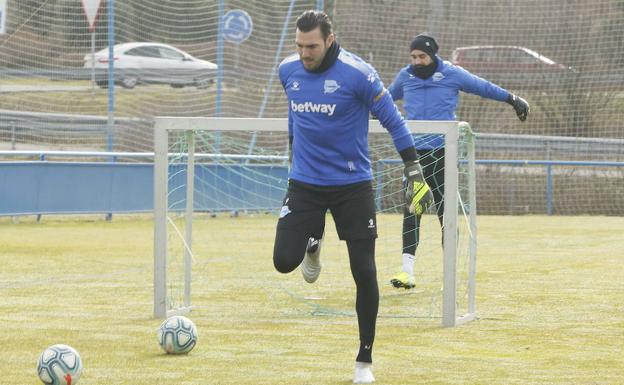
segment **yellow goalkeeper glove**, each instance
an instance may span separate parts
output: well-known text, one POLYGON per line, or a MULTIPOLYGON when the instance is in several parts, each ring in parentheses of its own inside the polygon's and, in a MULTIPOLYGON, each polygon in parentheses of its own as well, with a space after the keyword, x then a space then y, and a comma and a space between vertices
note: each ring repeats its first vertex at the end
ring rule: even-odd
POLYGON ((428 185, 424 180, 421 167, 418 161, 414 161, 405 164, 404 174, 406 179, 406 183, 407 187, 405 193, 406 204, 410 213, 418 215, 422 215, 425 210, 433 201, 433 196, 428 185))

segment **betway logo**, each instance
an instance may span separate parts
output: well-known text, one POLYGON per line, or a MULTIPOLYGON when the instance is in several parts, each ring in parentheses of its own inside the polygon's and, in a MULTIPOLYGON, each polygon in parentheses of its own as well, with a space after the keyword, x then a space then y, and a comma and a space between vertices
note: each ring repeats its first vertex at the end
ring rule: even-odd
POLYGON ((291 108, 293 112, 312 112, 326 114, 329 116, 333 115, 337 104, 320 104, 308 102, 302 103, 296 103, 291 100, 291 108))

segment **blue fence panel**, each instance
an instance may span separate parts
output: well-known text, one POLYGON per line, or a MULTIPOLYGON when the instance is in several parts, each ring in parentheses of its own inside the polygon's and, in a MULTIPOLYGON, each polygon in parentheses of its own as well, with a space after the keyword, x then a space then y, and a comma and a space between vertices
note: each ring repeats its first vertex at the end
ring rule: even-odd
MULTIPOLYGON (((279 209, 287 187, 287 167, 281 166, 257 165, 197 165, 195 171, 195 183, 194 206, 195 210, 204 211, 249 210, 258 210, 279 209)), ((185 206, 185 199, 186 189, 178 187, 186 185, 186 174, 182 165, 171 165, 169 175, 178 175, 170 178, 169 185, 169 205, 172 210, 183 210, 185 206)))
MULTIPOLYGON (((153 163, 99 163, 55 162, 0 162, 0 215, 112 213, 148 212, 153 210, 153 163)), ((287 168, 282 166, 248 165, 197 165, 196 170, 195 209, 206 211, 217 211, 239 209, 278 209, 286 189, 287 168)), ((179 173, 180 177, 171 177, 169 202, 177 202, 172 209, 183 209, 186 191, 184 187, 186 173, 179 173)), ((170 175, 180 170, 182 166, 172 165, 170 175)))
MULTIPOLYGON (((13 215, 99 213, 125 213, 148 212, 153 210, 153 163, 77 162, 32 162, 0 162, 0 216, 13 215)), ((196 165, 195 196, 195 209, 199 211, 264 210, 278 209, 287 187, 287 167, 274 165, 234 164, 202 164, 196 165)), ((553 166, 605 167, 624 168, 624 162, 547 161, 499 160, 477 160, 476 164, 543 166, 546 170, 546 213, 552 216, 554 193, 553 166)), ((169 203, 172 210, 183 210, 185 206, 185 193, 186 175, 183 165, 172 165, 170 169, 169 203)), ((400 160, 381 160, 378 165, 381 169, 385 163, 396 163, 400 160)), ((377 193, 381 192, 381 181, 377 181, 377 193)))

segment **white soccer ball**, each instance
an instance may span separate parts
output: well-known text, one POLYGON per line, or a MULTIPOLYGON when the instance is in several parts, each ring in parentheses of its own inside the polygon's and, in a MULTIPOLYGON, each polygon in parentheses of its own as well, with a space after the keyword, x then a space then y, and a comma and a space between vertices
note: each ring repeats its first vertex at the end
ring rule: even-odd
POLYGON ((189 319, 183 316, 173 316, 165 320, 159 327, 157 336, 159 344, 164 351, 169 354, 184 354, 189 352, 195 347, 197 340, 197 330, 195 324, 189 319))
POLYGON ((57 344, 49 347, 42 352, 39 358, 37 366, 37 373, 42 382, 47 385, 75 385, 80 377, 82 370, 82 362, 79 353, 69 345, 57 344))

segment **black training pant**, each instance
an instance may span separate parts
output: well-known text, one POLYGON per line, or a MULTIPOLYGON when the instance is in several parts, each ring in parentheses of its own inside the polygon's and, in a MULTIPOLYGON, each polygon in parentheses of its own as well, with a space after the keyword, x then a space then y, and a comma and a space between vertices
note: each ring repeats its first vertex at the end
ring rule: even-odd
POLYGON ((308 239, 312 237, 320 239, 324 232, 326 211, 330 211, 334 219, 339 238, 347 243, 351 271, 356 285, 356 308, 360 338, 360 350, 357 361, 371 362, 371 351, 375 335, 376 320, 379 306, 379 292, 376 274, 375 256, 375 240, 377 236, 374 194, 371 181, 367 181, 343 186, 317 186, 291 180, 283 204, 277 226, 273 258, 275 268, 282 273, 289 273, 298 267, 304 258, 308 239))
MULTIPOLYGON (((419 159, 425 180, 429 186, 433 194, 434 200, 434 205, 441 227, 443 223, 444 203, 443 199, 444 195, 444 148, 440 148, 426 151, 419 150, 419 159)), ((411 215, 405 206, 403 220, 403 252, 414 256, 418 245, 420 236, 420 226, 421 216, 412 214, 411 215)))

